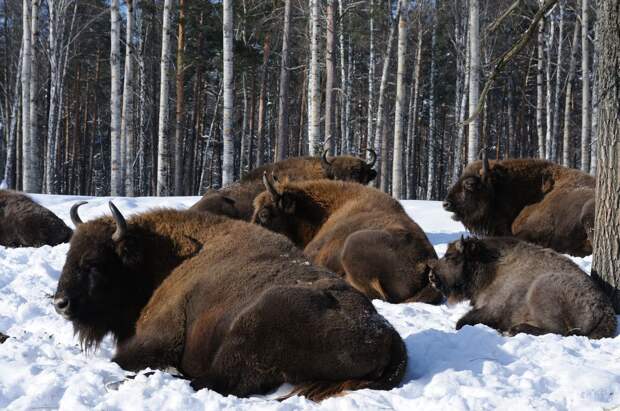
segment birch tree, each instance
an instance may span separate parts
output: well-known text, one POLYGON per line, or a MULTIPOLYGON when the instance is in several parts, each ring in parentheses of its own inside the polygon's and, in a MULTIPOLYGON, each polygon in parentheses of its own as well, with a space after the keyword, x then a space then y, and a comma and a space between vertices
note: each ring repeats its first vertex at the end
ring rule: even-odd
POLYGON ((552 104, 552 63, 551 65, 552 57, 552 48, 554 43, 555 31, 555 22, 552 15, 550 15, 550 22, 545 44, 546 48, 546 65, 545 69, 546 89, 545 99, 546 115, 545 150, 545 154, 544 158, 548 160, 552 160, 552 113, 553 109, 552 104))
POLYGON ((125 179, 124 186, 126 196, 134 196, 134 157, 135 146, 134 119, 134 46, 133 42, 134 26, 134 13, 133 0, 126 0, 127 9, 126 13, 127 17, 126 26, 126 40, 123 92, 123 98, 121 118, 121 141, 125 142, 123 153, 120 154, 124 159, 123 171, 125 179))
POLYGON ((23 152, 22 168, 23 190, 27 192, 36 192, 36 181, 33 158, 33 146, 31 138, 30 107, 30 89, 31 77, 32 49, 31 24, 30 17, 31 5, 30 0, 23 0, 22 31, 22 45, 23 51, 22 56, 21 79, 22 113, 21 123, 22 127, 22 154, 23 152))
POLYGON ((174 153, 174 191, 175 195, 182 195, 184 192, 183 174, 184 169, 183 162, 184 147, 185 125, 184 121, 185 117, 185 104, 184 81, 185 67, 184 63, 185 43, 185 26, 186 22, 185 11, 185 0, 179 0, 178 6, 179 12, 177 34, 176 69, 176 77, 175 81, 176 87, 175 128, 174 153))
POLYGON ((33 192, 41 192, 42 184, 42 146, 38 131, 38 94, 39 90, 38 75, 38 64, 37 51, 39 43, 39 16, 40 0, 32 0, 31 15, 31 78, 29 87, 30 101, 30 117, 29 121, 31 148, 31 156, 30 160, 32 163, 34 186, 28 191, 33 192))
POLYGON ((223 167, 222 185, 226 186, 230 184, 234 181, 234 137, 232 125, 233 119, 233 105, 234 94, 233 54, 233 6, 234 0, 223 0, 223 36, 224 40, 223 45, 223 141, 223 167))
POLYGON ((265 161, 265 142, 264 140, 265 118, 266 107, 265 102, 267 94, 267 79, 268 63, 270 55, 271 45, 271 37, 270 33, 266 33, 263 45, 263 60, 261 68, 260 81, 260 87, 258 109, 256 148, 256 166, 262 165, 265 161))
POLYGON ((566 89, 564 109, 563 130, 563 147, 562 164, 565 166, 570 167, 572 163, 571 160, 571 149, 572 145, 570 137, 570 120, 573 95, 574 80, 576 69, 577 52, 579 47, 579 42, 580 26, 579 19, 575 19, 574 29, 571 47, 571 52, 566 83, 566 89))
POLYGON ((552 132, 552 143, 551 158, 554 162, 558 160, 559 121, 560 109, 560 103, 562 71, 563 54, 564 20, 565 5, 563 0, 559 0, 559 18, 558 39, 555 86, 553 107, 552 132))
MULTIPOLYGON (((403 137, 403 113, 405 106, 406 95, 405 84, 405 78, 407 47, 408 23, 408 7, 406 3, 400 6, 401 8, 398 25, 397 69, 396 99, 395 106, 394 141, 392 169, 392 194, 394 198, 399 199, 403 198, 403 148, 404 144, 403 137)), ((403 4, 405 0, 399 0, 403 4)))
POLYGON ((543 108, 544 92, 543 88, 544 52, 544 19, 539 22, 537 41, 537 68, 536 83, 537 87, 536 114, 536 125, 538 140, 538 158, 545 158, 545 138, 543 126, 543 108))
MULTIPOLYGON (((375 65, 374 34, 374 0, 369 0, 369 52, 368 75, 368 92, 367 115, 367 139, 371 139, 373 135, 374 96, 374 87, 375 65)), ((341 52, 342 78, 344 82, 344 56, 341 52)), ((340 37, 344 36, 343 35, 341 26, 340 37)), ((342 15, 342 6, 341 7, 340 12, 342 15)), ((343 48, 341 39, 341 50, 343 48)), ((340 0, 340 6, 342 4, 342 0, 340 0)), ((369 140, 367 144, 371 143, 369 140)))
MULTIPOLYGON (((480 55, 479 18, 479 0, 469 0, 469 33, 470 51, 469 74, 469 115, 471 116, 475 111, 478 105, 479 95, 480 55)), ((468 124, 468 163, 477 159, 479 150, 479 120, 477 116, 468 124)))
MULTIPOLYGON (((280 70, 279 104, 278 119, 278 130, 276 154, 276 159, 279 161, 285 159, 288 153, 288 144, 289 132, 288 123, 289 119, 288 110, 289 82, 289 45, 290 29, 291 7, 291 0, 285 0, 284 17, 282 37, 281 65, 280 70)), ((244 88, 244 113, 246 112, 245 103, 246 105, 245 86, 244 88)), ((244 122, 246 117, 244 116, 244 122)))
POLYGON ((413 81, 411 85, 411 90, 410 97, 412 100, 410 107, 408 118, 408 128, 407 139, 408 151, 407 172, 409 173, 407 177, 407 198, 416 198, 416 180, 413 173, 416 168, 415 159, 415 148, 416 144, 418 112, 419 90, 421 75, 421 64, 423 37, 423 31, 421 21, 418 21, 418 30, 416 46, 416 54, 414 66, 413 81))
POLYGON ((162 44, 160 66, 160 94, 159 105, 158 128, 158 152, 157 175, 157 195, 160 196, 170 195, 170 142, 167 135, 169 114, 169 81, 171 22, 171 16, 173 0, 164 0, 162 36, 162 44))
POLYGON ((582 70, 582 113, 581 142, 581 170, 590 173, 590 87, 589 46, 589 40, 588 35, 589 25, 588 0, 581 0, 582 9, 581 10, 581 16, 582 28, 581 32, 582 52, 581 68, 582 70))
MULTIPOLYGON (((429 119, 428 142, 428 159, 427 200, 433 199, 435 189, 436 169, 437 170, 435 156, 436 152, 435 131, 435 58, 436 36, 436 20, 434 17, 431 39, 431 56, 429 96, 429 100, 428 104, 429 108, 429 119)), ((473 2, 478 0, 469 0, 473 2)), ((470 123, 470 128, 473 126, 470 123)))
POLYGON ((334 15, 335 7, 334 0, 327 0, 327 13, 326 36, 325 62, 326 68, 325 95, 325 118, 324 149, 326 149, 333 155, 335 146, 332 133, 333 109, 333 91, 335 66, 334 61, 334 44, 335 38, 334 15))
POLYGON ((111 116, 110 125, 111 151, 111 167, 110 171, 111 179, 111 196, 119 196, 123 194, 123 187, 121 163, 121 119, 120 72, 120 25, 119 4, 119 0, 111 0, 110 13, 111 11, 111 44, 110 59, 111 87, 110 112, 111 116))
POLYGON ((310 50, 311 56, 308 91, 309 95, 308 120, 308 148, 310 156, 315 156, 319 154, 320 144, 320 106, 319 55, 318 27, 319 21, 319 0, 309 0, 310 12, 310 50))
POLYGON ((457 48, 460 45, 465 48, 465 56, 461 64, 462 75, 457 74, 457 78, 462 80, 458 83, 462 86, 457 88, 457 98, 455 99, 456 111, 458 114, 458 123, 457 138, 455 146, 456 150, 454 154, 454 160, 452 176, 452 181, 456 182, 460 176, 462 170, 464 149, 463 148, 465 129, 463 122, 465 118, 470 76, 468 74, 470 70, 470 43, 467 38, 466 33, 460 31, 456 37, 457 48))
MULTIPOLYGON (((338 0, 339 8, 339 38, 340 60, 340 78, 341 82, 340 103, 340 132, 342 143, 347 145, 349 136, 349 116, 346 108, 350 106, 351 97, 349 87, 351 70, 347 69, 347 65, 345 61, 345 57, 346 53, 345 49, 344 34, 345 30, 344 25, 345 16, 344 15, 344 0, 338 0)), ((371 29, 370 37, 373 38, 373 33, 371 29)), ((348 148, 349 152, 351 149, 349 146, 348 148)), ((370 0, 371 4, 373 0, 370 0)), ((350 69, 350 64, 348 66, 350 69)))

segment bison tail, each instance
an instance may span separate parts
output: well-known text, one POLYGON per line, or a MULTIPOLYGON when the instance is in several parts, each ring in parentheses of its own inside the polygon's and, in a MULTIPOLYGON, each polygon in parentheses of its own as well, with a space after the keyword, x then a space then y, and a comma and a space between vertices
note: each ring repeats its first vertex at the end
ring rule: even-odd
POLYGON ((406 370, 407 362, 407 353, 405 345, 399 334, 394 329, 390 350, 390 361, 377 378, 360 379, 356 379, 341 381, 321 381, 309 382, 297 385, 290 393, 285 396, 277 400, 281 401, 296 395, 303 396, 313 401, 318 402, 330 397, 344 395, 349 391, 364 389, 388 390, 396 387, 401 381, 406 370))

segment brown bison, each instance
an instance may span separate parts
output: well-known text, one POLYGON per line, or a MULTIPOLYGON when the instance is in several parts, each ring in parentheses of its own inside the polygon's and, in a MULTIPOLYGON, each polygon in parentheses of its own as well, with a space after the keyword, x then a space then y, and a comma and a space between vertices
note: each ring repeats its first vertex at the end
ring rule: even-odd
POLYGON ((377 158, 374 150, 368 150, 373 158, 368 162, 360 158, 349 156, 338 156, 328 159, 326 150, 320 158, 314 157, 297 157, 270 164, 264 165, 255 169, 245 176, 238 182, 222 189, 209 191, 196 203, 190 209, 196 211, 205 211, 247 221, 251 219, 253 212, 252 203, 255 197, 263 191, 262 177, 263 173, 274 173, 282 178, 287 178, 291 180, 307 180, 328 178, 336 180, 353 181, 366 184, 373 180, 377 174, 373 167, 377 158))
POLYGON ((513 238, 491 237, 485 239, 469 238, 450 243, 444 258, 431 263, 430 281, 452 302, 470 299, 473 308, 456 323, 457 330, 466 325, 483 324, 511 335, 522 332, 536 335, 550 333, 565 335, 581 335, 593 338, 614 337, 616 327, 616 317, 610 301, 587 274, 569 259, 551 250, 513 238))
POLYGON ((595 178, 581 171, 564 167, 544 160, 532 159, 519 159, 488 162, 484 151, 483 160, 474 162, 468 165, 459 179, 450 190, 443 205, 445 210, 454 213, 453 218, 463 223, 468 230, 477 235, 502 236, 511 236, 565 253, 577 256, 584 256, 592 253, 592 246, 588 233, 588 227, 594 219, 594 204, 595 178))
POLYGON ((265 174, 263 178, 267 190, 255 199, 254 222, 287 236, 315 263, 326 267, 341 275, 352 285, 370 298, 377 298, 392 302, 416 302, 439 303, 443 297, 428 283, 427 261, 437 258, 434 249, 419 226, 409 218, 399 202, 378 190, 355 183, 325 180, 272 183, 265 174))
POLYGON ((117 340, 117 351, 113 360, 126 370, 175 367, 198 389, 207 387, 221 393, 242 396, 267 392, 286 382, 295 385, 294 393, 318 400, 345 390, 365 388, 390 389, 399 384, 406 367, 407 355, 402 339, 386 320, 378 314, 368 299, 333 273, 308 263, 300 251, 284 237, 252 224, 206 213, 170 210, 154 210, 126 220, 111 203, 113 215, 80 224, 77 212, 72 213, 78 222, 54 297, 56 311, 71 322, 84 347, 96 346, 108 332, 117 340))
POLYGON ((11 247, 39 247, 45 245, 53 246, 64 242, 68 242, 72 234, 72 230, 58 217, 48 209, 34 202, 30 197, 14 191, 6 190, 0 190, 0 245, 11 247))

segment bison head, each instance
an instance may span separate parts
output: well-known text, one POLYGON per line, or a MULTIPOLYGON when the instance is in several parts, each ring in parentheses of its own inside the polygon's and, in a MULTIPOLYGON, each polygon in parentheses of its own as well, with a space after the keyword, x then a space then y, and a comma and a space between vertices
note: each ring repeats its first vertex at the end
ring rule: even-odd
POLYGON ((217 191, 214 191, 207 193, 193 206, 190 208, 199 211, 208 211, 214 214, 226 216, 235 219, 241 219, 241 214, 234 199, 217 191))
POLYGON ((113 218, 101 218, 85 223, 79 218, 77 210, 85 201, 74 205, 71 209, 71 218, 76 227, 53 300, 56 311, 66 319, 71 321, 81 342, 87 349, 98 344, 105 335, 110 332, 120 341, 130 335, 140 310, 148 299, 145 282, 140 280, 138 269, 141 263, 143 253, 134 233, 128 233, 127 222, 113 203, 109 203, 113 218))
POLYGON ((370 149, 366 149, 371 155, 372 159, 368 162, 363 159, 350 156, 341 156, 333 157, 330 161, 327 157, 328 150, 324 151, 321 157, 321 164, 325 173, 327 178, 337 180, 358 182, 365 185, 377 177, 377 173, 373 168, 377 157, 375 152, 370 149))
POLYGON ((263 182, 267 191, 257 196, 254 202, 254 213, 252 222, 262 226, 274 232, 280 233, 294 240, 297 236, 295 211, 297 202, 294 195, 289 192, 284 192, 279 186, 277 179, 273 176, 271 182, 265 172, 263 175, 263 182))
POLYGON ((482 150, 482 161, 474 162, 468 166, 459 179, 451 188, 443 204, 443 208, 447 211, 453 213, 453 219, 457 221, 461 221, 467 228, 476 232, 485 230, 480 228, 484 226, 485 222, 494 206, 495 194, 495 184, 503 173, 503 166, 496 164, 491 169, 486 153, 486 149, 482 150))

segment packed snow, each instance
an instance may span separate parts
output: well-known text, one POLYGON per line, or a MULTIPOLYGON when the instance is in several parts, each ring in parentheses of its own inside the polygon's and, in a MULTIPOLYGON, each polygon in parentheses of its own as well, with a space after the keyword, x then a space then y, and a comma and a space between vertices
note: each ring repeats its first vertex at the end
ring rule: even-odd
MULTIPOLYGON (((389 391, 360 390, 316 404, 298 396, 279 403, 275 398, 291 389, 285 386, 270 395, 239 399, 207 390, 194 392, 187 382, 160 370, 147 377, 142 374, 122 384, 118 390, 107 390, 105 384, 123 379, 128 374, 110 360, 114 350, 111 340, 107 338, 97 352, 86 354, 81 351, 70 324, 54 312, 50 297, 55 289, 68 247, 64 244, 54 247, 8 249, 0 246, 0 331, 11 336, 0 348, 0 409, 15 410, 51 409, 76 410, 210 410, 250 408, 254 410, 289 410, 312 409, 335 410, 458 410, 533 409, 556 410, 607 410, 620 408, 620 337, 595 341, 580 336, 562 337, 556 335, 504 337, 486 326, 465 327, 457 332, 454 328, 456 322, 468 309, 467 304, 433 306, 422 304, 391 304, 376 300, 374 305, 394 326, 406 342, 409 358, 407 373, 399 387, 389 391)), ((403 206, 425 231, 441 257, 448 243, 466 233, 464 228, 449 217, 437 202, 405 201, 403 206)), ((34 199, 50 209, 71 225, 68 212, 71 204, 79 200, 90 200, 79 212, 84 220, 108 213, 107 198, 34 195, 34 199)), ((198 197, 175 197, 171 198, 113 198, 114 202, 126 216, 155 207, 185 208, 197 201, 198 197)), ((590 257, 576 260, 584 270, 590 271, 590 257)))

